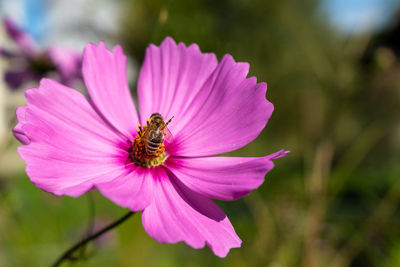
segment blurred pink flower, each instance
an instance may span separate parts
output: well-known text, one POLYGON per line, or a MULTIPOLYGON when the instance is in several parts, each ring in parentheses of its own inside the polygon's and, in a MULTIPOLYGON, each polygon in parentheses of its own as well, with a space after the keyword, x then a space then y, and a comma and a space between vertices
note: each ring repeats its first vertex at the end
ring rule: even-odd
POLYGON ((159 47, 151 45, 147 49, 138 84, 140 118, 137 113, 129 90, 126 75, 126 59, 119 45, 112 51, 108 50, 102 42, 97 46, 91 44, 87 45, 83 54, 83 77, 91 98, 90 101, 78 92, 49 79, 42 79, 40 86, 26 91, 27 107, 18 107, 17 114, 19 122, 14 131, 17 138, 25 144, 17 150, 26 163, 26 170, 32 182, 43 190, 58 195, 67 195, 75 197, 95 188, 117 204, 133 211, 142 211, 142 223, 147 233, 158 241, 164 243, 173 243, 183 241, 194 248, 200 248, 207 244, 217 256, 225 257, 231 248, 240 247, 241 242, 226 215, 210 198, 222 200, 234 200, 246 195, 263 183, 265 174, 274 167, 272 160, 285 156, 288 152, 283 150, 265 157, 249 158, 210 156, 235 150, 249 143, 259 135, 272 114, 273 106, 265 97, 267 87, 265 83, 257 83, 255 77, 246 78, 249 68, 248 63, 236 63, 230 55, 225 55, 219 64, 214 54, 201 52, 195 43, 187 47, 182 43, 177 44, 170 38, 166 38, 159 47), (173 134, 173 139, 165 138, 165 150, 159 157, 144 164, 134 164, 139 160, 134 152, 138 147, 138 122, 144 123, 156 111, 166 118, 175 117, 168 127, 173 134))
POLYGON ((38 49, 33 39, 25 32, 21 29, 9 18, 3 18, 3 24, 7 35, 18 47, 18 51, 12 51, 0 46, 0 56, 9 60, 12 68, 6 71, 4 77, 5 81, 10 88, 15 89, 20 88, 24 83, 34 81, 39 81, 44 75, 55 74, 60 82, 70 85, 75 79, 81 79, 81 60, 80 55, 71 49, 53 46, 43 50, 38 49))

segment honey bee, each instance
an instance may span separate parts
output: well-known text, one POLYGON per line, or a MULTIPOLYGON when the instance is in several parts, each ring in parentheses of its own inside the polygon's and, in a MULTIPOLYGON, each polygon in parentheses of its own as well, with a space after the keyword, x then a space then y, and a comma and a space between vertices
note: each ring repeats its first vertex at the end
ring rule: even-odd
POLYGON ((152 155, 156 153, 159 148, 163 143, 165 136, 167 132, 170 137, 172 136, 167 128, 168 124, 172 121, 173 117, 166 122, 165 122, 163 117, 158 113, 153 113, 150 118, 147 122, 147 127, 145 127, 142 136, 142 140, 144 140, 146 145, 145 147, 147 154, 152 155))

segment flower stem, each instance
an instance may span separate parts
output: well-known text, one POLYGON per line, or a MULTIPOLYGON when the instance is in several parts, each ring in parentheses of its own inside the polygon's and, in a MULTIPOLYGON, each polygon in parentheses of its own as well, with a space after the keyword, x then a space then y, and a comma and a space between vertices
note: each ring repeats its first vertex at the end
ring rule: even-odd
POLYGON ((93 234, 83 239, 77 243, 69 249, 60 257, 58 259, 52 266, 55 267, 60 266, 61 263, 66 260, 71 258, 72 254, 82 246, 83 246, 89 242, 101 236, 101 235, 114 228, 126 220, 130 217, 136 213, 131 211, 130 211, 122 217, 109 225, 100 230, 93 234))

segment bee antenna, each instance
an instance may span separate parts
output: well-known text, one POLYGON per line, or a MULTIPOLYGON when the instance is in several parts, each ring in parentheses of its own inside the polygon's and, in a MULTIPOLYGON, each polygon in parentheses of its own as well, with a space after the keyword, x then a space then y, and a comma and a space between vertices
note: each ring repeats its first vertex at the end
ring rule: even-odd
POLYGON ((166 126, 171 122, 174 117, 173 115, 168 121, 166 124, 166 126))

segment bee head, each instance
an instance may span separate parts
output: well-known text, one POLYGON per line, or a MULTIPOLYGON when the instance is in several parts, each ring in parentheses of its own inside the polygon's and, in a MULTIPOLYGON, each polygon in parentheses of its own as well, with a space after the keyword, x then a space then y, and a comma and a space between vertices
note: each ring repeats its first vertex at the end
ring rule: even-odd
POLYGON ((150 118, 150 122, 158 126, 162 126, 160 125, 164 123, 164 120, 162 116, 160 115, 162 114, 157 113, 153 113, 150 118))

